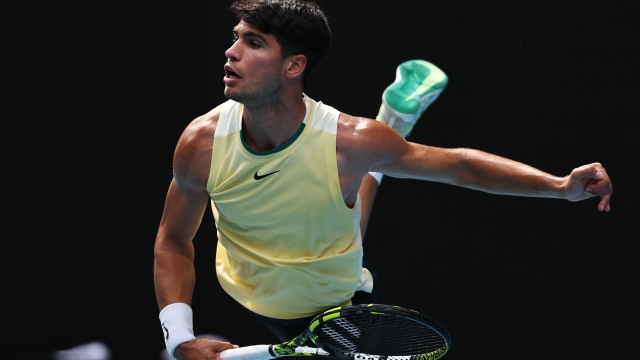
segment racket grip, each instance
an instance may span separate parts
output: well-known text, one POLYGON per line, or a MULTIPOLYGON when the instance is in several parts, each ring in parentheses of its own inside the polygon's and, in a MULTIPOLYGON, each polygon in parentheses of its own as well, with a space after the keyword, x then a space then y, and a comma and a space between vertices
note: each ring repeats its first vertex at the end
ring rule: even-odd
POLYGON ((252 346, 242 347, 234 349, 225 350, 220 353, 220 360, 266 360, 274 358, 269 351, 270 345, 254 345, 252 346))

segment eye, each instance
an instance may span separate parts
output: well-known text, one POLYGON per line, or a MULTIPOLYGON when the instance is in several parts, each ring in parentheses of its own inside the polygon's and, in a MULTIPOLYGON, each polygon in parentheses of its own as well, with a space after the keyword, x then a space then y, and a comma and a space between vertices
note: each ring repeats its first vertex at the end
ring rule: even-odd
POLYGON ((251 47, 256 48, 258 48, 262 46, 258 43, 254 41, 251 41, 250 43, 251 47))

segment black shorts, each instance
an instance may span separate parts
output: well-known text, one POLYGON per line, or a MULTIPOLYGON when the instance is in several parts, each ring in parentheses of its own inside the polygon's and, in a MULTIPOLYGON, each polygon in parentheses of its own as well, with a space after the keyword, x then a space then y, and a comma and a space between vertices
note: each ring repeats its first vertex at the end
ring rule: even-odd
MULTIPOLYGON (((277 319, 267 317, 254 313, 255 319, 269 328, 278 338, 282 342, 290 340, 301 334, 307 327, 316 315, 308 317, 295 319, 277 319)), ((381 282, 372 266, 363 258, 363 267, 369 270, 373 278, 373 289, 371 293, 357 290, 352 298, 352 304, 385 304, 383 288, 381 282)))

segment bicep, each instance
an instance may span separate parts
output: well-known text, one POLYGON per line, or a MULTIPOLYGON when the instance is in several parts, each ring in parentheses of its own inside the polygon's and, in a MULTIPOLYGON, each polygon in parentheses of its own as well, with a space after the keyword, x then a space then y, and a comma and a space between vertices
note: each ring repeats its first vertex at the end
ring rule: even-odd
POLYGON ((447 149, 423 145, 415 143, 407 142, 405 147, 394 157, 385 162, 374 167, 374 171, 379 171, 389 176, 401 178, 409 178, 455 184, 460 178, 465 176, 465 171, 462 160, 464 156, 464 149, 447 149))
POLYGON ((464 179, 467 175, 464 165, 465 149, 446 149, 408 142, 393 129, 375 120, 356 118, 345 116, 345 124, 354 123, 352 132, 346 131, 342 143, 346 153, 345 157, 358 166, 369 171, 376 171, 392 177, 417 179, 455 184, 464 179))
POLYGON ((174 156, 174 175, 168 191, 158 235, 158 242, 165 242, 182 247, 190 244, 199 227, 209 199, 209 195, 206 188, 211 162, 211 151, 215 127, 210 117, 204 116, 195 120, 186 128, 178 142, 174 156))

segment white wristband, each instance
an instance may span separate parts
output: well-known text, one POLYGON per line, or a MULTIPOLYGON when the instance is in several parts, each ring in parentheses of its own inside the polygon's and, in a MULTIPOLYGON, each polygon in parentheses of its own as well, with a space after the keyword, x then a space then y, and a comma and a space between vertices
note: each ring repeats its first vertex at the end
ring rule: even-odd
POLYGON ((378 183, 378 185, 380 185, 383 177, 383 174, 378 172, 369 172, 368 174, 374 178, 378 183))
POLYGON ((174 303, 169 305, 168 305, 160 312, 159 317, 164 334, 166 348, 170 356, 175 359, 174 354, 175 349, 182 343, 190 341, 195 339, 193 328, 193 313, 191 307, 184 303, 174 303))

